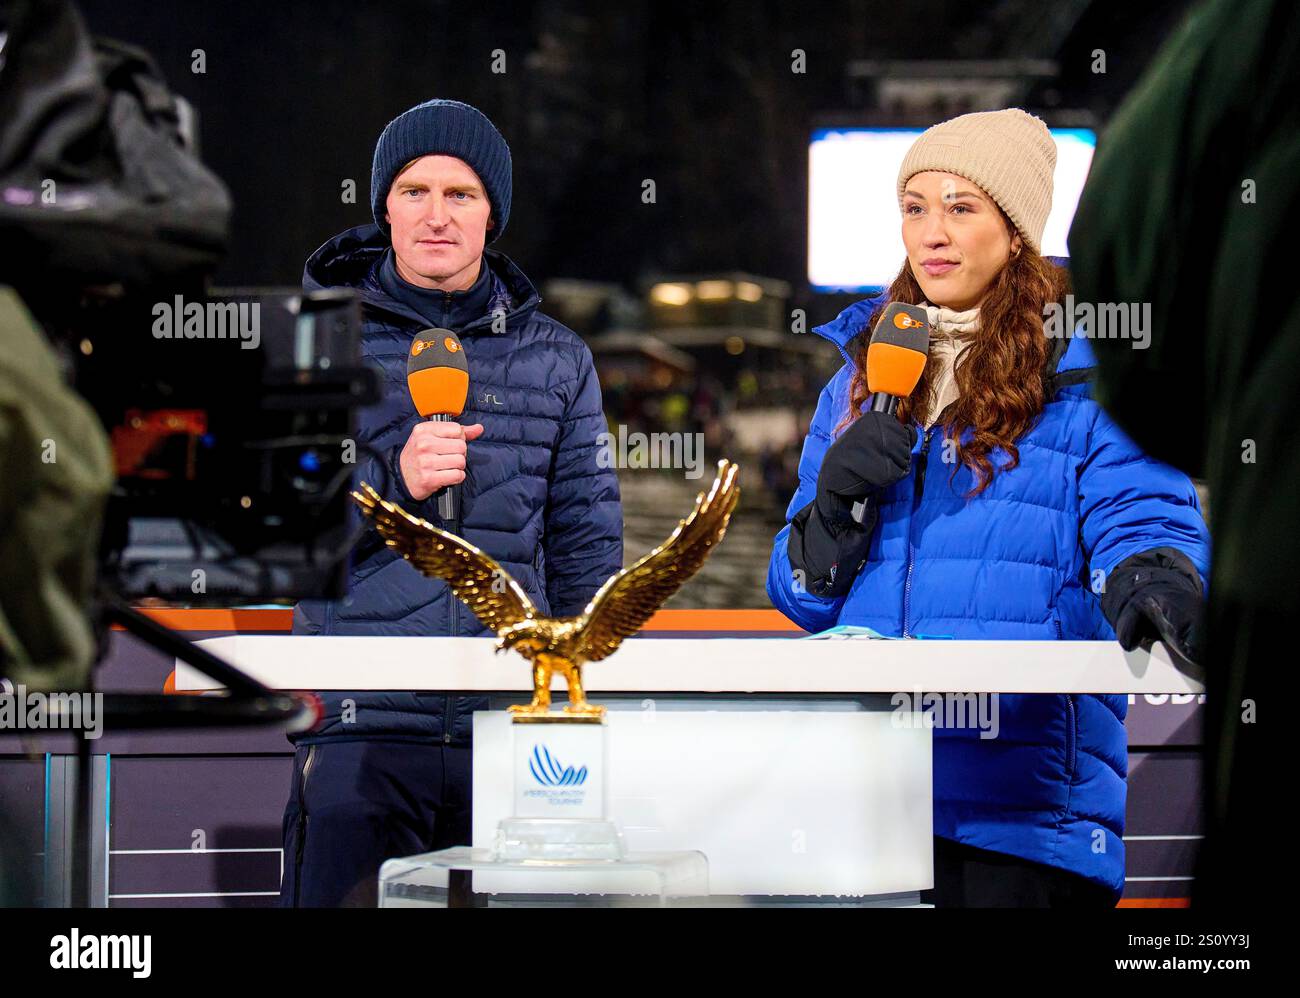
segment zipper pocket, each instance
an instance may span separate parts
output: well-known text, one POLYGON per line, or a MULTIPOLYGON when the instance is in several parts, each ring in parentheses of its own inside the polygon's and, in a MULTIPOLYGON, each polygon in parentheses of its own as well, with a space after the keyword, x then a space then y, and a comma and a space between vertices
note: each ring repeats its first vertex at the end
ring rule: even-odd
POLYGON ((308 752, 298 784, 298 802, 299 810, 296 840, 294 889, 293 906, 297 908, 300 902, 302 865, 305 853, 305 842, 309 817, 306 802, 306 793, 309 776, 316 758, 318 745, 313 744, 308 747, 308 752))
POLYGON ((1077 723, 1075 699, 1073 695, 1066 695, 1066 720, 1067 724, 1066 735, 1066 756, 1068 764, 1068 774, 1069 782, 1073 784, 1077 759, 1077 723))
POLYGON ((299 783, 299 806, 301 814, 307 815, 306 798, 306 791, 309 776, 316 758, 316 754, 319 746, 311 743, 308 747, 308 753, 303 768, 299 783))

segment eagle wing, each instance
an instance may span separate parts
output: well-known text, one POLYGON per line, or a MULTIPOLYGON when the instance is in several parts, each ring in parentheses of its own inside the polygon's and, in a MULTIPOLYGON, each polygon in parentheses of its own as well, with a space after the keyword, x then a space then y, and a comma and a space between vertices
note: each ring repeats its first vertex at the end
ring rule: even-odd
POLYGON ((603 659, 615 651, 623 639, 635 634, 664 602, 695 574, 724 534, 740 493, 736 480, 739 467, 724 459, 719 462, 717 476, 708 492, 699 494, 694 510, 676 528, 663 544, 610 578, 587 605, 579 622, 580 650, 585 659, 593 661, 603 659))
POLYGON ((446 580, 454 595, 468 606, 485 626, 498 632, 514 624, 537 616, 536 608, 522 588, 492 557, 460 538, 408 513, 396 504, 382 499, 375 489, 363 482, 360 491, 350 494, 387 543, 427 577, 446 580))

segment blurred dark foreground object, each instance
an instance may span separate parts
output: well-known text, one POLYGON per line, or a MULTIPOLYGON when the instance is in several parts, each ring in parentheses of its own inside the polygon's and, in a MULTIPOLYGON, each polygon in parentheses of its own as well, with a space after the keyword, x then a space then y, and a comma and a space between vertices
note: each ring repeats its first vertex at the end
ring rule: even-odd
POLYGON ((1136 441, 1151 454, 1208 479, 1213 549, 1208 608, 1204 750, 1205 835, 1192 896, 1197 907, 1254 906, 1277 887, 1265 867, 1278 859, 1265 837, 1274 825, 1275 789, 1262 786, 1263 758, 1256 719, 1264 674, 1294 657, 1294 622, 1300 615, 1300 535, 1296 528, 1296 498, 1300 490, 1300 451, 1293 442, 1300 415, 1300 298, 1294 272, 1294 242, 1300 219, 1300 7, 1286 0, 1238 3, 1214 0, 1197 8, 1161 51, 1103 136, 1068 239, 1076 294, 1081 302, 1150 304, 1150 347, 1137 350, 1129 339, 1097 338, 1099 398, 1136 441))
POLYGON ((78 12, 67 0, 15 0, 0 8, 0 30, 8 33, 0 53, 0 279, 29 295, 29 286, 50 282, 65 293, 89 285, 119 285, 127 289, 190 281, 214 271, 227 246, 230 200, 224 184, 185 147, 182 124, 185 108, 168 90, 149 55, 140 50, 111 40, 91 39, 78 12))
MULTIPOLYGON (((59 0, 27 0, 0 7, 0 283, 0 676, 33 691, 90 691, 102 629, 113 622, 160 651, 188 662, 227 686, 226 697, 104 694, 102 720, 108 730, 258 725, 299 733, 317 724, 321 709, 315 696, 273 692, 112 596, 96 592, 105 502, 123 464, 145 482, 133 490, 118 480, 123 522, 151 501, 183 516, 187 506, 170 486, 195 491, 197 460, 171 464, 144 431, 184 421, 176 403, 208 403, 209 396, 172 397, 178 376, 191 386, 211 377, 231 400, 222 413, 243 405, 261 435, 251 441, 245 424, 212 415, 217 434, 209 433, 208 410, 195 414, 191 443, 201 440, 227 462, 202 469, 214 473, 253 466, 259 480, 227 483, 263 500, 279 462, 243 452, 293 454, 323 443, 347 443, 356 409, 375 393, 375 377, 360 367, 356 301, 249 295, 233 306, 252 319, 237 343, 212 334, 212 310, 229 304, 204 298, 204 284, 225 250, 229 209, 227 192, 183 141, 183 106, 169 93, 145 53, 116 43, 90 40, 75 9, 59 0), (185 334, 164 336, 131 316, 155 313, 161 302, 186 319, 185 334), (261 348, 260 306, 277 302, 289 316, 268 320, 267 348, 261 348), (141 429, 116 449, 103 429, 106 414, 114 431, 141 429), (78 389, 99 403, 92 406, 68 384, 75 367, 78 389), (188 323, 193 309, 203 321, 192 339, 188 323)), ((81 907, 92 897, 90 852, 91 742, 78 738, 69 898, 81 907)), ((319 512, 327 504, 339 511, 335 533, 345 532, 342 489, 347 471, 318 464, 290 479, 294 515, 324 529, 319 512)), ((34 901, 33 849, 0 826, 0 905, 34 901)))
POLYGON ((85 690, 97 647, 88 608, 95 582, 99 539, 105 502, 113 482, 113 467, 108 438, 91 407, 64 383, 55 356, 31 316, 13 290, 0 286, 0 675, 34 690, 85 690))
POLYGON ((82 302, 93 290, 119 299, 152 288, 198 283, 219 263, 227 240, 229 199, 224 187, 184 145, 180 125, 181 111, 145 53, 117 43, 91 40, 76 9, 65 0, 14 0, 0 10, 0 281, 18 290, 0 293, 0 535, 0 673, 33 689, 85 689, 95 651, 88 619, 100 526, 114 471, 108 440, 91 410, 65 383, 66 367, 48 341, 51 311, 75 330, 82 302))
POLYGON ((353 477, 389 486, 385 466, 357 431, 358 410, 380 398, 378 373, 362 359, 360 308, 354 293, 343 291, 229 293, 153 303, 177 318, 172 338, 160 338, 148 304, 133 297, 99 308, 93 322, 81 322, 79 348, 71 350, 74 386, 94 409, 111 439, 116 480, 104 517, 100 580, 107 589, 127 600, 158 599, 193 606, 221 606, 346 596, 346 557, 360 537, 371 538, 346 491, 353 477), (224 332, 224 338, 181 336, 181 305, 200 333, 224 332))

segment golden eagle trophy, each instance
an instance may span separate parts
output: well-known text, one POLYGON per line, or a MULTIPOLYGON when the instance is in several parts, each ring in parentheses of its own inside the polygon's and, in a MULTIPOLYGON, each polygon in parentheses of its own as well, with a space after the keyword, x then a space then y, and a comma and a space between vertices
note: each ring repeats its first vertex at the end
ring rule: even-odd
POLYGON ((352 496, 387 543, 426 576, 446 580, 453 594, 467 605, 484 625, 498 632, 497 652, 513 649, 533 664, 533 696, 532 703, 508 707, 517 722, 556 720, 601 722, 606 708, 587 702, 582 683, 582 665, 611 656, 624 639, 636 633, 665 601, 696 573, 723 536, 739 497, 738 465, 722 459, 710 490, 699 494, 694 508, 662 544, 633 564, 610 577, 578 616, 552 617, 542 616, 521 587, 494 559, 456 535, 440 529, 384 499, 365 482, 352 496), (567 678, 569 702, 562 714, 550 714, 551 680, 556 672, 567 678))

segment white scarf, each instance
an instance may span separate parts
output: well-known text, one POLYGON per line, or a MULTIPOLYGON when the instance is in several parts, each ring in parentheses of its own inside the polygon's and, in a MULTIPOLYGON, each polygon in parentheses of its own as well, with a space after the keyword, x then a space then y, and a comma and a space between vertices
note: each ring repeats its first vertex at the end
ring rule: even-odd
POLYGON ((921 306, 926 309, 930 326, 930 355, 938 359, 941 365, 932 383, 931 392, 932 405, 925 429, 932 427, 944 409, 959 398, 960 393, 955 378, 955 365, 958 358, 974 341, 973 333, 979 329, 979 308, 958 312, 922 301, 921 306))
POLYGON ((932 338, 936 332, 951 334, 973 332, 979 328, 979 307, 960 312, 956 312, 945 307, 931 305, 923 301, 922 305, 927 311, 932 338))

